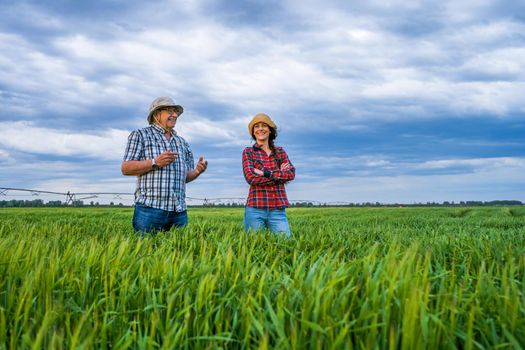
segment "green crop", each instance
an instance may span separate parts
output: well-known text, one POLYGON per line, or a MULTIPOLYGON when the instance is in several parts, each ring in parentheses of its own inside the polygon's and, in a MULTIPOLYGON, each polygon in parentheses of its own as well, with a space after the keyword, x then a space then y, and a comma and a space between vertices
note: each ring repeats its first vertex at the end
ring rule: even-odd
POLYGON ((120 208, 102 209, 0 209, 0 349, 78 349, 103 348, 126 349, 251 349, 374 349, 489 349, 519 349, 525 346, 525 208, 481 207, 476 208, 295 208, 287 210, 294 238, 288 239, 265 232, 246 234, 242 228, 243 209, 189 209, 190 226, 142 239, 131 230, 132 209, 120 208))

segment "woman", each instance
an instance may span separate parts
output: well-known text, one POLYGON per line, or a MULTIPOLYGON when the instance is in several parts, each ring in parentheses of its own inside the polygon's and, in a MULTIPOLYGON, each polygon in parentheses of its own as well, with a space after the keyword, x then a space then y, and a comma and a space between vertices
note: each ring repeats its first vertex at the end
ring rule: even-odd
POLYGON ((268 228, 272 232, 285 234, 288 238, 291 234, 285 210, 289 206, 284 185, 295 178, 295 170, 283 148, 274 145, 274 141, 277 136, 276 125, 268 115, 262 113, 254 116, 248 126, 249 133, 256 143, 252 146, 245 148, 242 155, 244 177, 250 186, 244 217, 244 231, 264 229, 268 228))

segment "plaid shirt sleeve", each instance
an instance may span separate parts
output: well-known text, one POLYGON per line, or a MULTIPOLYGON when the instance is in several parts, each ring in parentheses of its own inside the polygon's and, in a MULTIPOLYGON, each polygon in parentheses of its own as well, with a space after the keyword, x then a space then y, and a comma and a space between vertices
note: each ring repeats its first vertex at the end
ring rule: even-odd
POLYGON ((141 133, 137 130, 135 130, 130 133, 125 151, 123 161, 135 160, 140 160, 144 159, 143 140, 141 133))
MULTIPOLYGON (((254 169, 256 168, 255 163, 255 158, 253 154, 252 149, 247 148, 243 151, 242 156, 243 170, 245 178, 248 184, 253 185, 274 185, 276 182, 272 179, 268 178, 255 174, 254 169)), ((264 170, 262 167, 256 167, 260 170, 264 170)))
POLYGON ((279 169, 277 170, 272 171, 272 178, 279 181, 280 182, 284 183, 295 179, 295 168, 291 162, 290 161, 286 153, 283 148, 278 148, 277 151, 282 162, 281 164, 288 163, 292 166, 288 169, 283 171, 279 169))
POLYGON ((192 171, 194 167, 194 156, 189 145, 185 139, 181 138, 181 141, 184 147, 185 153, 186 164, 187 172, 192 171))

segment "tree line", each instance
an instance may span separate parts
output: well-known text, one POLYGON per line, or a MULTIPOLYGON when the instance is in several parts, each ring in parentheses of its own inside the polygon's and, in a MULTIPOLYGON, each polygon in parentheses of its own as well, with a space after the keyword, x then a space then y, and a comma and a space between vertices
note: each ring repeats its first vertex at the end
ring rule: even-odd
MULTIPOLYGON (((385 203, 375 202, 353 203, 334 203, 304 202, 296 202, 291 204, 292 207, 400 207, 423 206, 435 207, 442 206, 518 206, 525 204, 518 200, 495 200, 491 201, 462 201, 456 202, 452 201, 417 203, 385 203)), ((110 202, 109 204, 102 204, 92 201, 85 203, 81 200, 76 200, 69 203, 63 201, 57 200, 45 202, 41 199, 34 199, 32 200, 4 200, 0 201, 0 208, 13 207, 66 207, 70 206, 79 207, 132 207, 121 203, 110 202)), ((188 205, 192 207, 244 207, 244 203, 206 203, 202 205, 188 205)))

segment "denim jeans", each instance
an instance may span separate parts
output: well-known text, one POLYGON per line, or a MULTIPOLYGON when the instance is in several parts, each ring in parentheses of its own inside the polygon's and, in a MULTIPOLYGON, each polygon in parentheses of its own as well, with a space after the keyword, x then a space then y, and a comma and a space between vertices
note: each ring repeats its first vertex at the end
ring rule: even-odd
POLYGON ((137 203, 135 203, 135 206, 133 218, 133 225, 135 232, 148 233, 154 234, 157 231, 165 231, 169 230, 174 226, 180 228, 186 226, 188 222, 187 213, 186 211, 181 212, 167 211, 150 207, 137 203))
POLYGON ((247 233, 250 230, 260 230, 269 229, 273 233, 283 233, 287 238, 291 236, 288 220, 286 214, 285 209, 280 209, 268 210, 249 207, 245 207, 244 218, 244 228, 247 233))

